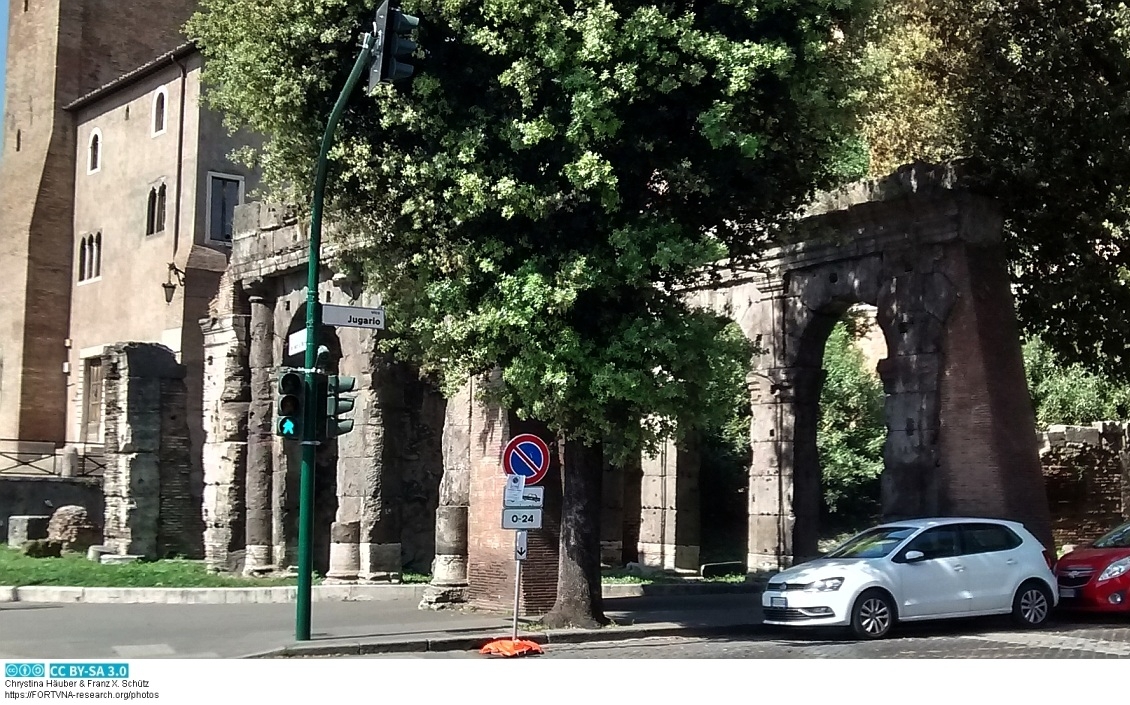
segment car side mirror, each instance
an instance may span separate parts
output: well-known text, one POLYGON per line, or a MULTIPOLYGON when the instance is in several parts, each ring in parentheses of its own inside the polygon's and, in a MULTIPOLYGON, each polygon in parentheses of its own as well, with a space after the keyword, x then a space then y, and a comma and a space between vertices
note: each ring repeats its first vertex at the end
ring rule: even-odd
POLYGON ((925 559, 925 555, 923 552, 916 550, 911 550, 905 554, 904 558, 907 563, 914 563, 919 562, 925 559))

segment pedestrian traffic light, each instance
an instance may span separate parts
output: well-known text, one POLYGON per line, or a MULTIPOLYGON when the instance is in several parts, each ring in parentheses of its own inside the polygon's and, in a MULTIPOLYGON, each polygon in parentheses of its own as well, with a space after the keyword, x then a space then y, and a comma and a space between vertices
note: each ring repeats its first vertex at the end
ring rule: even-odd
POLYGON ((280 436, 285 439, 300 439, 302 434, 305 393, 304 373, 284 367, 280 372, 277 384, 278 397, 276 411, 276 435, 280 436))
POLYGON ((354 428, 354 420, 341 417, 353 410, 355 401, 352 396, 347 397, 341 395, 355 390, 355 379, 351 376, 329 375, 326 380, 326 408, 325 438, 330 439, 349 433, 354 428))
POLYGON ((410 38, 410 34, 419 24, 419 18, 406 14, 395 8, 390 8, 390 0, 383 0, 376 12, 375 25, 377 35, 371 64, 368 88, 371 94, 379 83, 390 83, 410 78, 416 69, 407 62, 417 49, 417 43, 410 38))

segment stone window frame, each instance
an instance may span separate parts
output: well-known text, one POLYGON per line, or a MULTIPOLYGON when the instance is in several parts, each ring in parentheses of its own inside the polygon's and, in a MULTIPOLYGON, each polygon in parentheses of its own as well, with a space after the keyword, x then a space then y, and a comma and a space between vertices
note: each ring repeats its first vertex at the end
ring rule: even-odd
POLYGON ((230 246, 233 241, 215 236, 212 232, 212 222, 213 206, 212 197, 214 180, 219 179, 237 181, 239 185, 238 205, 244 204, 246 195, 246 180, 244 176, 230 173, 212 171, 208 171, 206 175, 206 193, 205 226, 206 238, 209 243, 226 245, 230 246))
POLYGON ((78 255, 78 281, 79 285, 101 280, 102 271, 101 267, 102 251, 102 231, 97 232, 84 234, 80 240, 80 245, 78 255))
POLYGON ((104 159, 104 139, 100 128, 96 127, 92 129, 88 139, 87 158, 87 174, 90 175, 100 172, 104 159))
POLYGON ((168 92, 167 87, 163 86, 155 91, 152 103, 152 109, 151 138, 155 138, 166 133, 168 121, 168 92))

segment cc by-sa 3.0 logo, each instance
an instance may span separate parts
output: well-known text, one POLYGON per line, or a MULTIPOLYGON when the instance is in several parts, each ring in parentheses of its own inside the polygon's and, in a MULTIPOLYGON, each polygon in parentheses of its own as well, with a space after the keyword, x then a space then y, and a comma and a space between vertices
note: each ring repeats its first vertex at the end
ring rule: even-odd
POLYGON ((42 678, 45 674, 45 665, 42 663, 5 663, 5 677, 12 678, 42 678))

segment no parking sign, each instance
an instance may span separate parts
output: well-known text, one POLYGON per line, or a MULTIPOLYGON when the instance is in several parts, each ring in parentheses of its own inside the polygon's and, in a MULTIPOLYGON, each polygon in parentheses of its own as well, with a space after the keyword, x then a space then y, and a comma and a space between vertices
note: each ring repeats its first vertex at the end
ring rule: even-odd
POLYGON ((511 439, 503 451, 503 466, 506 473, 521 476, 525 479, 525 486, 536 485, 544 479, 547 473, 549 465, 549 450, 547 444, 538 436, 531 434, 520 434, 511 439))

